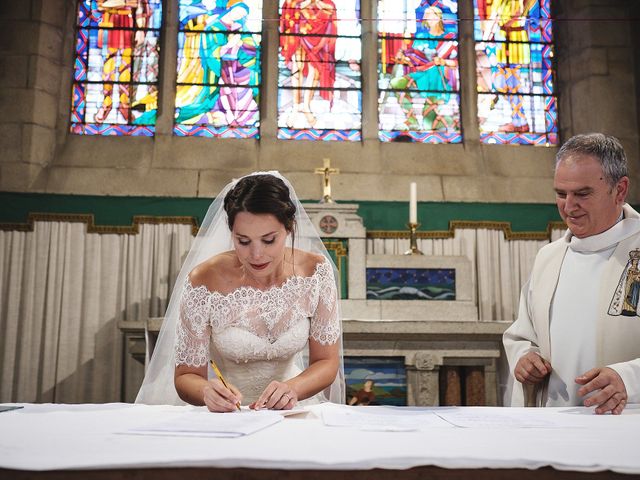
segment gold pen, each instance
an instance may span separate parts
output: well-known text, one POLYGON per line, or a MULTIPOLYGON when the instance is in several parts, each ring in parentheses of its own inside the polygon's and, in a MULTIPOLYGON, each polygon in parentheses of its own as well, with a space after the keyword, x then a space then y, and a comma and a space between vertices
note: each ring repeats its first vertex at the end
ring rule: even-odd
MULTIPOLYGON (((210 364, 214 372, 219 379, 227 389, 231 390, 221 372, 213 360, 210 360, 210 364)), ((240 402, 236 402, 236 406, 238 410, 241 410, 240 402)))

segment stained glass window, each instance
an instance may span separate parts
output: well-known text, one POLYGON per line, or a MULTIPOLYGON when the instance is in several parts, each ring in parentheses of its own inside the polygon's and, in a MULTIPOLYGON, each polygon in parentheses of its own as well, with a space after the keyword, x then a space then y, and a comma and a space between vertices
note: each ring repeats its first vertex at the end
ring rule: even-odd
POLYGON ((378 46, 379 50, 378 87, 379 140, 384 141, 407 141, 431 143, 461 143, 458 47, 457 0, 378 0, 378 46))
POLYGON ((76 25, 77 35, 70 125, 70 131, 76 134, 150 136, 154 135, 157 109, 159 46, 159 39, 162 16, 162 0, 79 0, 76 25))
POLYGON ((262 0, 179 0, 179 21, 177 78, 174 134, 180 136, 198 136, 228 138, 255 138, 259 137, 260 65, 262 18, 262 0))
POLYGON ((474 25, 478 101, 478 117, 481 141, 485 143, 514 144, 556 145, 558 141, 557 112, 557 101, 554 91, 553 49, 552 23, 550 13, 550 0, 474 0, 475 19, 474 25))
POLYGON ((278 139, 357 141, 361 140, 361 119, 362 105, 361 82, 361 32, 359 0, 280 0, 280 42, 278 92, 278 139))

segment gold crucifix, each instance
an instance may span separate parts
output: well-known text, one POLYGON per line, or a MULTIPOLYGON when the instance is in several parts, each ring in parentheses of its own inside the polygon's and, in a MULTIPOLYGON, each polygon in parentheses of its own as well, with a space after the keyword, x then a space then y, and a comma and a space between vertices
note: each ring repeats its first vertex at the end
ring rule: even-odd
POLYGON ((323 168, 316 168, 314 171, 315 174, 323 175, 323 197, 320 203, 333 203, 333 199, 331 197, 331 193, 330 174, 339 174, 340 170, 337 168, 331 168, 329 158, 324 158, 323 161, 324 165, 323 168))

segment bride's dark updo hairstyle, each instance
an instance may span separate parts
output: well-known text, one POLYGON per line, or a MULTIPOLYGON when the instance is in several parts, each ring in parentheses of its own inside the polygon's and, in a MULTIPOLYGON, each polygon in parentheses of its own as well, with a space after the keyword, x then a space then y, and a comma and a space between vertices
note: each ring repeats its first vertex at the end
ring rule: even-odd
POLYGON ((236 216, 240 212, 248 212, 254 214, 272 214, 285 228, 287 232, 294 233, 296 208, 290 197, 290 192, 283 180, 270 174, 261 174, 242 177, 226 195, 224 201, 224 208, 228 216, 228 225, 232 231, 236 216))

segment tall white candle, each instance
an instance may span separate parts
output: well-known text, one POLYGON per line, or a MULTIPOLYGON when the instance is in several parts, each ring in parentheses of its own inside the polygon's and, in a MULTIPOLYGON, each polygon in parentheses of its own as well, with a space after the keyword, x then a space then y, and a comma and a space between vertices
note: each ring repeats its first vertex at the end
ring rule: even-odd
POLYGON ((409 223, 417 224, 417 186, 415 182, 410 182, 410 194, 409 223))

